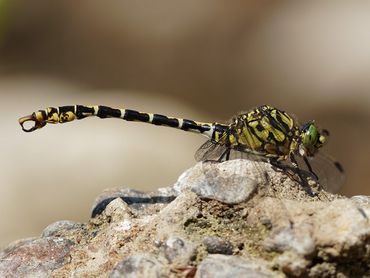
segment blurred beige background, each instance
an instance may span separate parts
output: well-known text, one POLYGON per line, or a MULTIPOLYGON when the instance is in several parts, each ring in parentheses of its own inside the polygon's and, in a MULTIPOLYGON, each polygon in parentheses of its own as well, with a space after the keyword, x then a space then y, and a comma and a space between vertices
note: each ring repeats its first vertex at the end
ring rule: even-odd
POLYGON ((31 134, 23 133, 17 123, 18 118, 41 108, 70 104, 100 104, 160 113, 204 121, 224 121, 239 112, 263 104, 273 105, 296 115, 302 121, 313 119, 332 132, 326 151, 342 162, 347 173, 347 182, 342 191, 345 195, 370 194, 369 180, 370 122, 370 3, 351 1, 223 1, 219 0, 197 1, 132 1, 0 0, 0 107, 1 111, 0 178, 0 249, 15 239, 37 235, 51 222, 64 219, 83 221, 88 219, 93 199, 105 188, 119 186, 148 190, 173 184, 179 175, 194 163, 193 154, 204 139, 197 135, 164 128, 114 120, 89 119, 60 126, 51 126, 31 134))

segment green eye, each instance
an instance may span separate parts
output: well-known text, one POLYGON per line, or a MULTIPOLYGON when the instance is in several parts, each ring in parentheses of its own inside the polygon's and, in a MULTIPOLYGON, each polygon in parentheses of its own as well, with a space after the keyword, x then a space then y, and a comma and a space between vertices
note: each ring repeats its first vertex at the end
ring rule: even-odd
POLYGON ((310 123, 310 124, 304 126, 303 131, 303 136, 302 141, 305 146, 315 146, 317 143, 319 139, 319 133, 317 128, 314 124, 310 123))

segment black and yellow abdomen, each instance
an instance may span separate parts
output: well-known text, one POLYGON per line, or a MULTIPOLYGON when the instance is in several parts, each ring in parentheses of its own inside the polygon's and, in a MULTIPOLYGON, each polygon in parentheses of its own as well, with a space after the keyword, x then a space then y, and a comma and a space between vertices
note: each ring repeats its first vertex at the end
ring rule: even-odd
POLYGON ((24 131, 33 131, 42 127, 49 123, 63 123, 81 119, 93 116, 101 118, 117 118, 129 121, 137 121, 157 125, 161 125, 193 132, 201 133, 210 139, 216 144, 224 146, 228 148, 243 152, 249 152, 258 155, 281 159, 285 159, 289 153, 296 150, 297 143, 299 136, 299 129, 295 125, 294 120, 285 112, 278 109, 265 105, 235 117, 230 124, 208 123, 200 122, 157 114, 145 113, 134 110, 113 108, 105 106, 91 106, 76 105, 72 106, 50 107, 44 110, 40 110, 29 116, 24 117, 20 119, 20 123, 24 131), (24 123, 28 121, 34 122, 34 126, 28 129, 24 127, 24 123))

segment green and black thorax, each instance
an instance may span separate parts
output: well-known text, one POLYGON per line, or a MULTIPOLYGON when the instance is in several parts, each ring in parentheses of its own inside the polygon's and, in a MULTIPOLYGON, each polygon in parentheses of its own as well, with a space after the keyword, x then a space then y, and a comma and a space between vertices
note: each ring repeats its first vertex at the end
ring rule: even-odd
POLYGON ((296 151, 297 144, 299 141, 300 135, 298 127, 295 124, 293 118, 286 113, 270 106, 265 105, 248 112, 234 117, 228 127, 227 134, 224 138, 225 144, 230 146, 233 149, 243 152, 251 152, 258 155, 280 159, 284 159, 292 152, 296 151))

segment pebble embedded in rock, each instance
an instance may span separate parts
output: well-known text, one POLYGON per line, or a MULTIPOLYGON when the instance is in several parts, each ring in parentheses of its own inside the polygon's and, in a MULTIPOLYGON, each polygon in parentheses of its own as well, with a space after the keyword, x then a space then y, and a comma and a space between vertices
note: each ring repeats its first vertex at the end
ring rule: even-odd
POLYGON ((211 254, 218 254, 231 255, 233 252, 233 248, 232 244, 228 241, 218 237, 212 236, 208 236, 203 238, 203 242, 206 247, 207 252, 211 254))
POLYGON ((299 256, 298 256, 293 252, 287 251, 277 257, 274 261, 279 267, 282 271, 290 277, 300 277, 305 274, 306 274, 307 268, 310 262, 303 257, 299 256))
POLYGON ((166 271, 165 271, 162 263, 158 261, 155 257, 146 255, 135 255, 125 259, 117 264, 109 276, 109 278, 119 278, 123 277, 132 278, 151 278, 164 277, 168 277, 166 271))
POLYGON ((229 204, 236 204, 244 201, 250 198, 258 186, 266 183, 263 173, 256 168, 257 163, 261 169, 271 169, 271 165, 267 163, 259 161, 253 161, 237 159, 228 161, 222 163, 208 162, 199 163, 182 174, 174 186, 174 189, 180 192, 189 189, 202 198, 213 199, 229 204))
POLYGON ((245 277, 262 278, 277 277, 274 273, 268 270, 267 266, 262 263, 257 261, 246 260, 235 256, 217 255, 209 255, 201 262, 196 273, 195 278, 213 278, 215 277, 220 278, 241 277, 245 277))
POLYGON ((76 229, 80 229, 83 225, 82 223, 66 220, 61 220, 63 221, 58 221, 53 223, 49 225, 44 229, 42 233, 42 237, 58 236, 64 232, 70 230, 76 229))
POLYGON ((174 262, 179 265, 188 265, 193 258, 194 260, 196 249, 194 243, 191 242, 180 238, 176 236, 170 236, 165 242, 162 246, 160 246, 165 257, 169 262, 170 263, 174 263, 174 262))
POLYGON ((111 218, 111 222, 118 222, 124 219, 128 219, 132 218, 133 213, 131 211, 128 205, 121 198, 117 198, 113 200, 106 206, 104 213, 105 211, 105 215, 110 217, 111 218))
POLYGON ((288 227, 280 228, 272 230, 271 235, 265 240, 264 244, 265 248, 280 252, 292 250, 298 254, 306 256, 310 255, 314 252, 315 248, 315 244, 314 240, 311 235, 312 233, 312 226, 308 224, 302 224, 294 228, 288 227))

